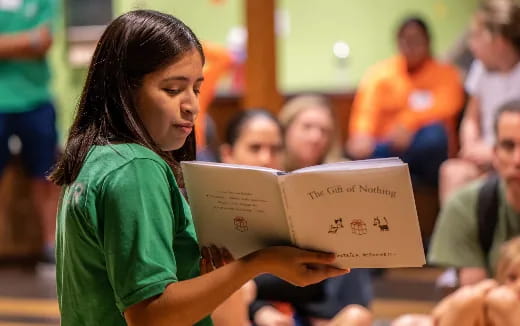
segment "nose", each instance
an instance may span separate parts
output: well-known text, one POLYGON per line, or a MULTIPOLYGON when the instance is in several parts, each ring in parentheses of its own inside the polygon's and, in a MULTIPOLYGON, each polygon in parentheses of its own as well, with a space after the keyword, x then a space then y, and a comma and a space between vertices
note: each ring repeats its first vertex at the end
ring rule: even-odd
POLYGON ((184 118, 187 118, 191 120, 195 120, 196 117, 199 112, 199 103, 198 98, 194 96, 190 96, 190 98, 185 100, 181 103, 181 114, 182 112, 184 118))

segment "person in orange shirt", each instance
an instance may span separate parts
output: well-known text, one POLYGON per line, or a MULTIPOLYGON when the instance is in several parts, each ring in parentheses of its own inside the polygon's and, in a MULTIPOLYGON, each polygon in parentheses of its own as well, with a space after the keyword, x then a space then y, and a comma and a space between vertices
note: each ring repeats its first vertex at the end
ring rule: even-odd
POLYGON ((195 126, 197 153, 197 158, 204 160, 215 160, 217 148, 212 148, 211 139, 211 128, 214 128, 213 122, 208 114, 208 110, 211 103, 215 98, 218 82, 224 76, 233 68, 233 59, 230 51, 226 48, 210 42, 203 42, 202 45, 204 50, 205 60, 205 64, 203 72, 204 80, 200 90, 199 101, 199 114, 195 122, 195 126))
POLYGON ((374 66, 362 80, 353 104, 350 122, 349 138, 346 144, 347 154, 354 159, 376 158, 398 156, 409 164, 411 173, 415 180, 430 185, 438 185, 438 170, 441 163, 448 158, 449 136, 454 135, 454 127, 456 115, 463 106, 464 95, 462 85, 458 71, 452 66, 438 62, 432 57, 430 45, 430 34, 426 24, 421 18, 411 17, 403 21, 398 30, 397 39, 400 54, 374 66))

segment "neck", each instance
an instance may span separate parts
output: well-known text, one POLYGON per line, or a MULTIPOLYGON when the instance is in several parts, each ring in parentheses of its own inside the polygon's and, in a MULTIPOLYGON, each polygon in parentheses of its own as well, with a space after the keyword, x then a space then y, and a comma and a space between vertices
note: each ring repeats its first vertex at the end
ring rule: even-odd
POLYGON ((408 64, 406 65, 407 69, 407 71, 409 74, 413 74, 419 71, 425 66, 426 62, 428 62, 429 58, 429 57, 427 58, 418 64, 413 66, 408 65, 408 64))

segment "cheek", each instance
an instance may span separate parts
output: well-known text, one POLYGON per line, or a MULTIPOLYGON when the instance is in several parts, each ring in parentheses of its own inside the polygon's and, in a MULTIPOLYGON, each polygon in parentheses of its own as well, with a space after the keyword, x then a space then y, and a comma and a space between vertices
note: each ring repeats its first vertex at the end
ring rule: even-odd
POLYGON ((233 152, 233 159, 239 164, 249 164, 254 156, 254 153, 246 146, 236 146, 233 152))

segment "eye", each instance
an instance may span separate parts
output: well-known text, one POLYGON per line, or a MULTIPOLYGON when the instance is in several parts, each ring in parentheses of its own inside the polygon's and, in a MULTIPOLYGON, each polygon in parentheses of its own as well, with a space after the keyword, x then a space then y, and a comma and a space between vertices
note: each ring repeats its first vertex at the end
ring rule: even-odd
POLYGON ((516 281, 518 277, 516 273, 512 273, 507 275, 507 280, 510 282, 514 282, 516 281))
POLYGON ((200 94, 200 88, 194 88, 193 91, 197 96, 200 94))
POLYGON ((170 95, 174 96, 179 94, 183 91, 180 89, 174 89, 164 88, 163 90, 170 95))
POLYGON ((254 153, 256 153, 260 151, 261 147, 261 145, 257 144, 253 144, 249 146, 250 151, 254 153))
POLYGON ((515 147, 515 143, 513 141, 509 140, 504 140, 500 142, 499 145, 502 149, 508 152, 509 152, 513 151, 515 147))

